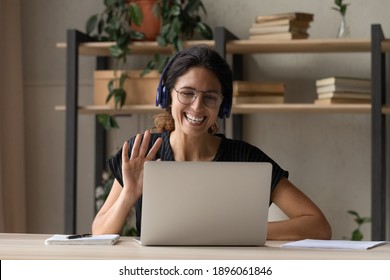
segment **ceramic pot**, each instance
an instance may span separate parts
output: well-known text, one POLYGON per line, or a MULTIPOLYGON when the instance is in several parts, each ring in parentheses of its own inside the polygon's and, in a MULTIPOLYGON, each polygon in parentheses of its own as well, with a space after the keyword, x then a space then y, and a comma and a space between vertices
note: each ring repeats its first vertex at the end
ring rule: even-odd
POLYGON ((160 31, 161 25, 160 17, 156 17, 153 13, 153 6, 155 5, 156 1, 157 0, 131 0, 131 2, 133 2, 137 4, 140 8, 143 14, 143 20, 141 26, 137 26, 133 24, 131 26, 132 29, 143 33, 145 37, 144 38, 145 41, 155 41, 156 37, 157 37, 160 31))

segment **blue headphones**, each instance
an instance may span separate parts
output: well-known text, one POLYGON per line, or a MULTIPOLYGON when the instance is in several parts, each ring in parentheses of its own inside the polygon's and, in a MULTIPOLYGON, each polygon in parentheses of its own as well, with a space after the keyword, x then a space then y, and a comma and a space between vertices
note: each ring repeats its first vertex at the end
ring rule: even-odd
MULTIPOLYGON (((168 107, 169 106, 169 102, 170 94, 167 89, 165 85, 163 85, 163 78, 167 70, 171 65, 175 59, 181 52, 178 52, 171 58, 165 67, 161 75, 159 83, 157 88, 156 95, 156 104, 157 108, 159 106, 164 109, 168 107)), ((220 109, 218 115, 222 120, 226 116, 226 118, 230 116, 230 114, 232 103, 232 94, 229 96, 225 96, 220 106, 220 109)))

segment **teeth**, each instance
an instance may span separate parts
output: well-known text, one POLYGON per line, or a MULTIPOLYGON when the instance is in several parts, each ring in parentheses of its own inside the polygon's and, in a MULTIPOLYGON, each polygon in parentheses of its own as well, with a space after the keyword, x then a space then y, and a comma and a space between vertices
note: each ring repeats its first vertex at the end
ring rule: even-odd
POLYGON ((201 123, 204 119, 204 117, 197 117, 187 114, 186 115, 187 120, 191 121, 189 122, 197 123, 201 123))

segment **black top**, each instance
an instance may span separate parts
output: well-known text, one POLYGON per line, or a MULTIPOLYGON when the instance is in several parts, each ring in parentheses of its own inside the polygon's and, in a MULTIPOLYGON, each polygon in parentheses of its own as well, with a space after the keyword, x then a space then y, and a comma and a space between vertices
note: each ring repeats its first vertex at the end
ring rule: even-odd
MULTIPOLYGON (((228 139, 223 134, 219 134, 216 136, 222 137, 221 142, 213 161, 236 162, 270 162, 273 166, 272 172, 271 191, 272 192, 282 177, 288 177, 288 172, 284 170, 274 161, 262 151, 258 148, 244 141, 228 139)), ((173 155, 169 140, 170 132, 164 132, 162 133, 155 133, 151 134, 151 139, 149 145, 149 149, 152 147, 156 140, 160 137, 162 138, 162 144, 157 154, 155 159, 160 159, 163 161, 174 161, 173 155)), ((120 149, 109 161, 109 167, 112 173, 119 183, 123 186, 122 173, 122 155, 121 157, 122 149, 120 149)), ((141 197, 135 205, 136 213, 136 223, 137 229, 140 235, 141 229, 142 197, 141 197)), ((129 157, 130 155, 135 138, 135 136, 129 140, 129 157)))

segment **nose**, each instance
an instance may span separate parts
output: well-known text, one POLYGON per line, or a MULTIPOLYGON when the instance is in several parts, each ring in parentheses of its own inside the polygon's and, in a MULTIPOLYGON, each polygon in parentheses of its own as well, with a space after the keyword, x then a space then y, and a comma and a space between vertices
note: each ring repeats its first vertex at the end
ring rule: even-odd
POLYGON ((192 104, 193 109, 195 110, 199 110, 204 106, 203 95, 202 93, 198 92, 197 98, 196 98, 192 104))

